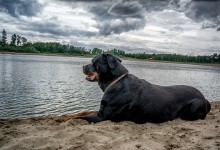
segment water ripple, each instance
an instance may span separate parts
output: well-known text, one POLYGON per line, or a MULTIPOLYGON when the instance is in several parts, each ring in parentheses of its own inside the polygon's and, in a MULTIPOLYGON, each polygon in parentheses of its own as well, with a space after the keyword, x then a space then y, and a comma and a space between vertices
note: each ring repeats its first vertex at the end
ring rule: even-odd
MULTIPOLYGON (((69 114, 87 110, 98 110, 103 93, 98 86, 97 83, 93 83, 85 81, 85 76, 82 72, 82 66, 90 62, 91 59, 84 58, 62 57, 40 56, 12 55, 0 55, 0 119, 5 118, 23 118, 40 116, 69 114)), ((183 64, 161 63, 152 63, 136 61, 123 61, 123 63, 131 73, 150 82, 157 84, 164 85, 184 84, 194 86, 203 92, 207 99, 212 100, 220 100, 220 81, 218 80, 220 77, 220 68, 207 66, 199 66, 183 64)))

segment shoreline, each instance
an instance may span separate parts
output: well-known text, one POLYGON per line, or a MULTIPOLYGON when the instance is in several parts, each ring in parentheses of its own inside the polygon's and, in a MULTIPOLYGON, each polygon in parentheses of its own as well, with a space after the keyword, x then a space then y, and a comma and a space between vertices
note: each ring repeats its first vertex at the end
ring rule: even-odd
MULTIPOLYGON (((220 63, 197 63, 183 62, 169 61, 153 60, 148 60, 132 58, 127 57, 123 57, 120 59, 130 61, 136 61, 151 62, 168 63, 181 64, 198 65, 203 66, 207 66, 220 67, 220 63)), ((45 53, 22 53, 12 52, 0 51, 0 54, 4 54, 19 55, 29 55, 46 56, 51 56, 70 57, 87 58, 91 58, 95 57, 91 55, 92 56, 80 55, 72 55, 66 54, 68 55, 63 54, 59 54, 45 53)))
MULTIPOLYGON (((158 124, 149 123, 141 124, 137 124, 127 121, 116 123, 109 121, 105 121, 94 124, 90 124, 83 120, 77 118, 80 114, 77 114, 60 116, 31 118, 27 119, 0 120, 0 149, 9 150, 15 150, 20 149, 24 150, 35 149, 65 149, 88 150, 92 149, 97 150, 109 149, 114 150, 122 149, 141 150, 165 150, 169 149, 188 150, 195 149, 199 150, 212 149, 220 149, 220 102, 211 102, 212 108, 205 120, 187 121, 179 119, 158 124)), ((90 115, 87 113, 81 114, 82 115, 90 115)))

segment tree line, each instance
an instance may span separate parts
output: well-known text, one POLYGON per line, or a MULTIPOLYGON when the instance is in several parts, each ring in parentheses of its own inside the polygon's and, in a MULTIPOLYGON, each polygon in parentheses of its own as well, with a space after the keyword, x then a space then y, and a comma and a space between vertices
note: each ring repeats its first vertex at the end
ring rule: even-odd
POLYGON ((13 34, 12 33, 10 42, 8 42, 7 35, 7 31, 3 29, 0 38, 0 51, 9 52, 33 53, 43 53, 60 54, 78 56, 92 56, 103 53, 107 53, 115 55, 122 58, 124 57, 131 58, 149 60, 170 61, 181 62, 185 62, 206 63, 220 63, 220 52, 219 54, 215 53, 213 55, 193 56, 177 54, 157 54, 135 53, 126 53, 125 51, 116 49, 106 50, 101 49, 99 48, 87 49, 84 47, 76 47, 72 45, 67 44, 63 44, 56 42, 29 42, 26 38, 21 36, 17 34, 13 34))

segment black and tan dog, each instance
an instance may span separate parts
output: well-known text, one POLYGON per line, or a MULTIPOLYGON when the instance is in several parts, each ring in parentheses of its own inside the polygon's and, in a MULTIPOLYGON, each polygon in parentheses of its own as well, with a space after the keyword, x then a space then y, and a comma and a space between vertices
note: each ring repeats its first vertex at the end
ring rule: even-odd
POLYGON ((94 123, 106 120, 110 120, 115 122, 124 121, 132 121, 136 123, 143 123, 148 122, 159 123, 171 120, 178 118, 189 120, 204 119, 210 110, 210 103, 208 102, 200 91, 192 87, 183 85, 167 86, 161 86, 152 84, 131 74, 128 74, 128 70, 121 64, 121 60, 114 56, 109 54, 102 54, 95 57, 89 65, 83 66, 83 72, 87 75, 86 79, 89 81, 97 81, 104 94, 102 98, 100 108, 97 114, 93 116, 82 117, 80 118, 94 123))

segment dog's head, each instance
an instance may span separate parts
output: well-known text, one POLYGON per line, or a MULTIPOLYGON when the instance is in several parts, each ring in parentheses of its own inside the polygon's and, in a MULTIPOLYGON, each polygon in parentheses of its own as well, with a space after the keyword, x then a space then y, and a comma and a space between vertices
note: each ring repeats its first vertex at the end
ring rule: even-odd
POLYGON ((110 79, 124 74, 128 72, 126 68, 122 65, 121 64, 122 61, 118 58, 112 55, 108 54, 101 54, 96 56, 92 59, 91 64, 90 64, 83 66, 83 71, 86 76, 87 74, 86 78, 87 80, 92 82, 93 81, 101 81, 104 77, 106 81, 107 76, 110 79))

